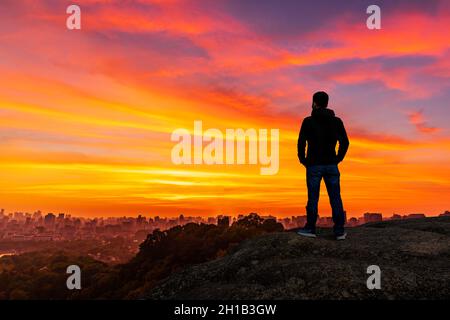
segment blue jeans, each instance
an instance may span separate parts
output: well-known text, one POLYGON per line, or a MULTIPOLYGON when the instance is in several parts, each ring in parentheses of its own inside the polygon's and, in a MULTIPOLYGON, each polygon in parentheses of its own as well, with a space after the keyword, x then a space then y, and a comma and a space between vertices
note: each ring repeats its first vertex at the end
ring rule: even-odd
POLYGON ((307 177, 308 199, 306 210, 307 210, 307 221, 306 228, 315 231, 315 228, 318 215, 318 206, 320 191, 320 186, 322 178, 324 179, 332 209, 332 218, 334 223, 334 227, 333 229, 335 234, 340 234, 344 233, 344 226, 346 218, 340 193, 340 173, 337 165, 315 165, 307 167, 307 177))

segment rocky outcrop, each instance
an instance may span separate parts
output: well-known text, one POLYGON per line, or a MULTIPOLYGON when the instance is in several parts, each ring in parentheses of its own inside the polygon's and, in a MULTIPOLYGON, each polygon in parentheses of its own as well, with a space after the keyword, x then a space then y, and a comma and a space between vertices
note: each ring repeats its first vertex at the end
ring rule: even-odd
POLYGON ((205 263, 192 266, 163 280, 146 295, 146 299, 368 299, 450 299, 450 217, 432 218, 381 222, 348 229, 348 240, 335 242, 329 229, 320 230, 319 238, 313 239, 300 237, 294 232, 280 232, 265 235, 242 242, 230 255, 205 263), (368 290, 366 283, 368 277, 367 268, 371 265, 378 265, 381 270, 381 290, 368 290))

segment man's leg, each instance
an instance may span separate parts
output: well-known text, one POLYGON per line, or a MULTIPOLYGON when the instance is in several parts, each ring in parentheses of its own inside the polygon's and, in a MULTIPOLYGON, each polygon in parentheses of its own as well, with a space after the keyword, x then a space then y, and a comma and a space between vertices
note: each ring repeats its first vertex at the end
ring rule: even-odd
POLYGON ((306 177, 308 193, 308 200, 306 208, 307 214, 307 222, 305 228, 310 229, 315 232, 316 223, 318 215, 318 206, 320 191, 320 185, 322 177, 322 171, 320 166, 311 166, 307 168, 307 177, 306 177))
POLYGON ((331 165, 327 166, 327 170, 324 174, 324 179, 329 197, 330 202, 332 209, 332 216, 334 224, 334 232, 336 235, 340 235, 344 234, 344 225, 346 220, 341 197, 340 192, 340 173, 338 169, 337 165, 331 165))

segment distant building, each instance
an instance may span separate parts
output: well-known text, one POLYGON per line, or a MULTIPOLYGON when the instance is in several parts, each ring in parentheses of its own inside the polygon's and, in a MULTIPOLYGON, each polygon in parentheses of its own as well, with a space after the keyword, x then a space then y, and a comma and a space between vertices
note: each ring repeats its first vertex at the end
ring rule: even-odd
POLYGON ((292 217, 292 222, 294 225, 294 227, 303 227, 305 225, 306 221, 306 215, 302 215, 304 216, 298 216, 292 217))
POLYGON ((264 215, 259 217, 263 218, 261 219, 268 220, 276 220, 278 219, 274 216, 270 215, 264 215))
POLYGON ((380 213, 364 213, 364 222, 367 223, 374 222, 378 222, 382 221, 382 214, 380 213))
POLYGON ((413 214, 409 214, 404 218, 407 219, 418 219, 427 217, 424 215, 426 214, 420 213, 415 213, 413 214))
POLYGON ((212 217, 208 217, 207 221, 209 225, 210 224, 216 224, 216 218, 212 217))
POLYGON ((393 214, 393 217, 392 215, 391 220, 398 220, 402 219, 402 216, 398 214, 393 214))
POLYGON ((136 224, 139 226, 141 226, 146 223, 146 218, 140 215, 136 218, 136 224))
POLYGON ((325 227, 329 227, 333 225, 332 217, 319 217, 317 223, 317 225, 325 227))
POLYGON ((53 213, 49 213, 45 216, 44 221, 44 222, 46 226, 50 226, 54 225, 56 217, 53 213))

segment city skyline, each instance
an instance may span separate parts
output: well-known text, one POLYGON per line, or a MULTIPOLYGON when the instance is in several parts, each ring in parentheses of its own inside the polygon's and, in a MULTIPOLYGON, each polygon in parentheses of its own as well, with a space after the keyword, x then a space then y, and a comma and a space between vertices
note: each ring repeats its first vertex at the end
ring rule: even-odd
MULTIPOLYGON (((4 209, 0 209, 0 241, 25 243, 84 240, 105 241, 119 237, 128 241, 133 244, 133 250, 125 250, 129 252, 133 251, 138 247, 135 245, 146 239, 147 235, 157 230, 163 231, 177 226, 181 226, 190 223, 203 224, 212 224, 224 226, 229 226, 242 219, 251 215, 257 215, 264 220, 271 219, 282 224, 285 230, 290 230, 303 227, 307 219, 306 215, 301 215, 286 217, 278 217, 270 215, 264 216, 257 213, 241 214, 235 216, 223 215, 203 217, 199 216, 186 216, 182 214, 175 217, 166 217, 138 215, 137 217, 130 216, 116 217, 77 217, 62 213, 43 213, 39 210, 32 213, 21 212, 5 213, 4 209)), ((347 227, 355 227, 363 224, 391 220, 418 219, 427 217, 422 213, 413 213, 405 215, 394 214, 389 217, 385 217, 380 213, 365 212, 362 216, 348 218, 347 227)), ((318 216, 317 226, 331 228, 334 224, 331 216, 318 216)), ((438 216, 450 216, 450 211, 446 211, 438 216)))
MULTIPOLYGON (((157 214, 141 213, 114 216, 106 215, 93 216, 88 214, 86 215, 73 215, 62 210, 58 210, 53 212, 47 212, 40 210, 35 210, 31 212, 14 210, 16 211, 10 211, 0 208, 0 217, 19 217, 23 220, 27 217, 41 217, 43 218, 48 215, 53 215, 54 217, 61 216, 76 219, 94 220, 97 219, 112 219, 129 218, 133 219, 142 217, 148 219, 155 219, 155 218, 168 220, 173 219, 179 219, 180 217, 200 219, 204 219, 215 218, 225 216, 236 219, 249 214, 257 214, 265 218, 275 218, 279 220, 294 217, 306 217, 306 213, 301 213, 294 215, 283 215, 269 214, 265 215, 254 211, 249 212, 232 214, 223 212, 219 214, 201 215, 188 215, 181 213, 170 216, 166 216, 157 214)), ((379 215, 384 219, 388 219, 394 217, 405 217, 417 215, 421 215, 424 217, 435 217, 449 214, 450 210, 446 210, 434 215, 424 212, 393 212, 389 214, 380 212, 370 211, 366 211, 358 215, 349 216, 348 219, 353 218, 360 218, 367 214, 375 214, 379 215)), ((327 218, 331 218, 331 213, 319 214, 318 217, 327 218)))
MULTIPOLYGON (((126 215, 132 213, 158 212, 159 216, 257 212, 262 215, 274 214, 285 216, 305 214, 307 195, 304 168, 298 163, 296 145, 302 119, 311 113, 311 94, 322 89, 330 94, 330 106, 345 123, 350 140, 350 146, 346 159, 340 164, 343 202, 349 218, 369 210, 386 214, 416 212, 437 215, 449 209, 450 179, 450 45, 447 32, 450 28, 450 2, 443 0, 419 1, 380 1, 382 30, 369 30, 366 25, 368 1, 284 1, 282 5, 274 1, 230 1, 147 0, 137 1, 85 0, 75 1, 81 8, 82 30, 67 30, 67 2, 50 0, 3 1, 0 5, 0 73, 0 195, 0 203, 5 207, 31 211, 38 207, 47 212, 56 212, 61 208, 75 215, 126 215), (180 128, 191 128, 195 120, 201 120, 205 129, 213 128, 224 132, 228 128, 279 129, 279 169, 276 175, 260 176, 260 165, 174 165, 171 160, 171 133, 180 128)), ((319 211, 331 213, 323 186, 319 211)))

